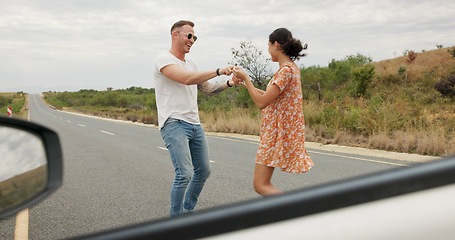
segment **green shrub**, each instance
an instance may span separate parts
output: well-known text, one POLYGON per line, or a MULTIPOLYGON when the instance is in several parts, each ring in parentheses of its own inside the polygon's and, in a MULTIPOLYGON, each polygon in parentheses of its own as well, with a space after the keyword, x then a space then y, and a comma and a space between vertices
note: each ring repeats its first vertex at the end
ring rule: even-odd
POLYGON ((367 90, 369 85, 371 84, 373 77, 375 73, 373 65, 364 65, 362 66, 356 67, 352 69, 352 75, 353 79, 352 82, 351 95, 355 97, 359 97, 364 96, 367 90))

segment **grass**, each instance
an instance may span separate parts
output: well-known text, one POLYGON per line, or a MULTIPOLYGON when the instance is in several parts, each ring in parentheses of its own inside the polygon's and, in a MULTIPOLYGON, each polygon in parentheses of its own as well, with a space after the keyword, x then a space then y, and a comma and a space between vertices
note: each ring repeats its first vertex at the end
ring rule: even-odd
POLYGON ((251 114, 249 109, 236 108, 229 111, 217 110, 213 112, 200 112, 201 121, 206 131, 214 132, 235 133, 250 135, 258 135, 260 126, 260 116, 253 117, 251 114))

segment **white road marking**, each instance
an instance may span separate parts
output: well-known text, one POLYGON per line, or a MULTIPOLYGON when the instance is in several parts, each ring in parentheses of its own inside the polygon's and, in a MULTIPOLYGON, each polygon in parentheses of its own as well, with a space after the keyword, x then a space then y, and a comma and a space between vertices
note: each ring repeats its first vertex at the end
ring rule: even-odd
POLYGON ((80 125, 78 126, 85 127, 85 125, 81 124, 77 124, 80 125))
POLYGON ((99 131, 106 134, 113 135, 113 136, 116 134, 105 131, 101 130, 99 131))
POLYGON ((334 156, 339 157, 346 158, 363 161, 378 163, 391 165, 400 166, 409 166, 409 165, 393 163, 384 161, 374 160, 367 159, 363 158, 359 158, 355 157, 346 156, 335 154, 326 153, 314 151, 309 151, 307 152, 312 152, 318 154, 326 155, 330 156, 334 156))
POLYGON ((29 222, 29 212, 28 208, 19 212, 16 216, 16 221, 14 235, 14 239, 17 240, 28 240, 29 222))

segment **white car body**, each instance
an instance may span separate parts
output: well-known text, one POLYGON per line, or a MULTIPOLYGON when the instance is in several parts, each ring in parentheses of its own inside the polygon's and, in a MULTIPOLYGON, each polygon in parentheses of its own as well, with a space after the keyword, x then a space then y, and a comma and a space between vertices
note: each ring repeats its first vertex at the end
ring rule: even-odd
POLYGON ((455 239, 455 184, 445 186, 372 202, 339 209, 290 220, 283 221, 262 226, 206 238, 205 239, 227 240, 254 239, 270 240, 275 239, 310 239, 314 240, 321 239, 344 239, 348 240, 359 239, 377 240, 392 239, 410 239, 414 240, 443 239, 455 239))

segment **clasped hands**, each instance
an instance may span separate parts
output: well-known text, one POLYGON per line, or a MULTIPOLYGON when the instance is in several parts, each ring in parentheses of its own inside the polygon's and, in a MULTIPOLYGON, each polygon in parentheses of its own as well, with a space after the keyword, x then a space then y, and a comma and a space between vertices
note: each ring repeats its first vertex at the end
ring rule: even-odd
POLYGON ((236 86, 241 84, 243 85, 245 80, 246 81, 249 80, 248 74, 241 68, 237 66, 228 66, 226 67, 221 69, 220 72, 221 74, 228 75, 228 76, 232 74, 232 78, 231 79, 233 83, 232 85, 236 86))

